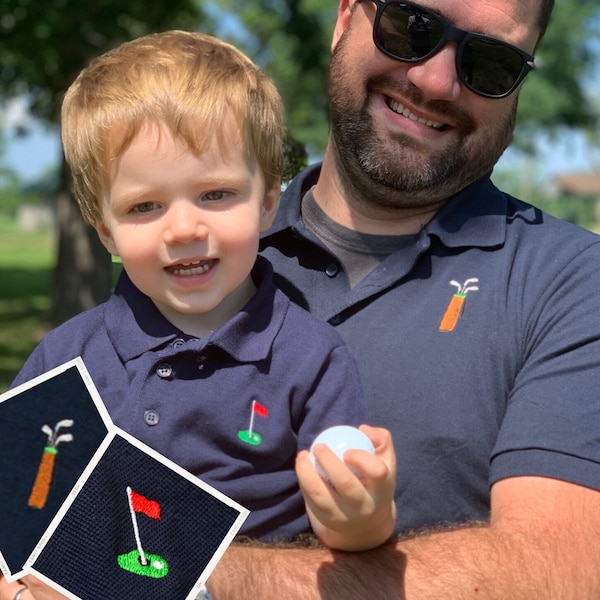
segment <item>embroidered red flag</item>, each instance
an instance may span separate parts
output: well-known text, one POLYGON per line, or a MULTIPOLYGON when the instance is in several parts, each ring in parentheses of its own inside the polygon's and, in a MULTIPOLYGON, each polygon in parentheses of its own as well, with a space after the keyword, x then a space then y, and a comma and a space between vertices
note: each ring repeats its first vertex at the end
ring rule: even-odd
POLYGON ((135 512, 140 512, 154 519, 160 519, 160 505, 157 501, 150 500, 134 491, 130 489, 131 506, 135 512))
POLYGON ((253 401, 253 411, 257 414, 262 417, 267 417, 268 413, 268 408, 256 401, 253 401))

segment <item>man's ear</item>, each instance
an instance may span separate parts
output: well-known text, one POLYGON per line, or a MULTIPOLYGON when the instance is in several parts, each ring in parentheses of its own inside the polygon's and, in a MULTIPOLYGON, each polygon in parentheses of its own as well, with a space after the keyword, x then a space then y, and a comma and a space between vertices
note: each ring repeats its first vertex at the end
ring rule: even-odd
POLYGON ((110 254, 114 256, 119 256, 119 254, 110 231, 103 222, 98 222, 94 227, 97 233, 100 240, 110 254))
POLYGON ((332 52, 334 50, 347 27, 349 23, 354 4, 356 0, 340 0, 338 7, 337 21, 334 29, 331 47, 332 52))
POLYGON ((270 189, 266 190, 263 201, 263 206, 261 216, 260 229, 261 233, 269 229, 273 222, 277 211, 281 190, 281 183, 278 178, 273 184, 270 189))

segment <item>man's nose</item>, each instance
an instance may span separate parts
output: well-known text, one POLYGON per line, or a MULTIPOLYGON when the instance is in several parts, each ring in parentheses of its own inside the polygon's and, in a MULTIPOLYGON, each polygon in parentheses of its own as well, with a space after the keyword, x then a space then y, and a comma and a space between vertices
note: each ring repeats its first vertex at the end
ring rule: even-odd
POLYGON ((461 91, 461 83, 456 68, 456 55, 457 47, 455 42, 449 42, 431 57, 408 66, 407 76, 410 82, 421 90, 425 97, 430 100, 444 100, 449 101, 457 99, 461 91))

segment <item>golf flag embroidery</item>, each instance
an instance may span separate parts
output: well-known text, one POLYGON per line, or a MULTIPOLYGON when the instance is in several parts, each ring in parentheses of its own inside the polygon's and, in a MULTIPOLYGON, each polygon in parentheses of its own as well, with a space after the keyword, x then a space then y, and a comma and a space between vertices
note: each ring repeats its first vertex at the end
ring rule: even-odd
POLYGON ((255 414, 265 419, 268 415, 268 408, 261 404, 256 400, 252 400, 250 419, 249 428, 246 430, 242 430, 238 432, 239 439, 245 443, 256 446, 261 444, 262 440, 262 436, 258 433, 254 431, 254 420, 255 414))
POLYGON ((118 556, 118 564, 123 569, 141 576, 145 576, 153 578, 164 578, 168 573, 168 565, 166 560, 162 557, 156 554, 150 554, 145 552, 142 546, 136 514, 141 513, 153 519, 160 520, 161 507, 159 503, 148 499, 142 495, 134 491, 128 486, 126 489, 134 534, 137 546, 137 549, 131 551, 118 556))
POLYGON ((458 291, 452 297, 443 316, 438 328, 440 332, 451 332, 455 329, 459 319, 462 316, 468 292, 480 290, 476 285, 471 285, 479 282, 479 278, 472 278, 466 280, 463 285, 454 280, 449 283, 456 287, 458 291))
POLYGON ((28 505, 33 508, 42 509, 46 506, 48 496, 52 483, 59 444, 73 441, 73 435, 69 433, 58 434, 61 429, 72 427, 75 421, 69 419, 65 419, 56 423, 54 430, 48 425, 43 425, 41 429, 47 436, 47 443, 44 449, 42 456, 28 502, 28 505))
POLYGON ((160 504, 155 501, 149 500, 140 494, 132 490, 128 487, 127 489, 129 494, 130 504, 133 511, 137 513, 143 513, 149 517, 155 519, 160 519, 160 504))

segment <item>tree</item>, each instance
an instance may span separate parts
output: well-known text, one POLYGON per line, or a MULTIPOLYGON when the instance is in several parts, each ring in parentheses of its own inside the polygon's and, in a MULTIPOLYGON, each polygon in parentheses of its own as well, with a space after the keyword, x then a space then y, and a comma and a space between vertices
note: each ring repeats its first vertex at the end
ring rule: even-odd
MULTIPOLYGON (((24 96, 29 100, 31 113, 47 123, 58 123, 62 95, 79 72, 92 58, 124 41, 149 32, 173 28, 195 29, 205 17, 195 0, 172 0, 168 3, 139 0, 93 0, 85 2, 74 0, 0 0, 0 98, 24 96)), ((53 279, 51 324, 57 324, 69 317, 106 300, 111 288, 111 263, 109 255, 101 245, 94 230, 83 223, 70 190, 70 179, 66 164, 63 159, 57 203, 59 234, 58 257, 53 279)))
POLYGON ((325 146, 328 131, 327 112, 326 79, 330 53, 331 33, 336 14, 336 2, 324 3, 320 0, 254 0, 244 3, 234 0, 219 0, 221 24, 217 31, 220 36, 226 37, 243 50, 272 76, 282 96, 286 112, 286 121, 293 138, 306 146, 309 154, 315 155, 321 152, 325 146), (222 18, 232 14, 237 15, 232 25, 232 18, 222 18))
POLYGON ((520 96, 518 125, 516 143, 517 147, 529 153, 536 151, 532 142, 540 130, 551 137, 567 130, 581 130, 592 136, 598 132, 600 123, 600 113, 590 91, 597 83, 592 72, 600 63, 600 10, 597 0, 558 0, 555 6, 550 25, 542 42, 536 57, 537 68, 528 77, 520 96))

